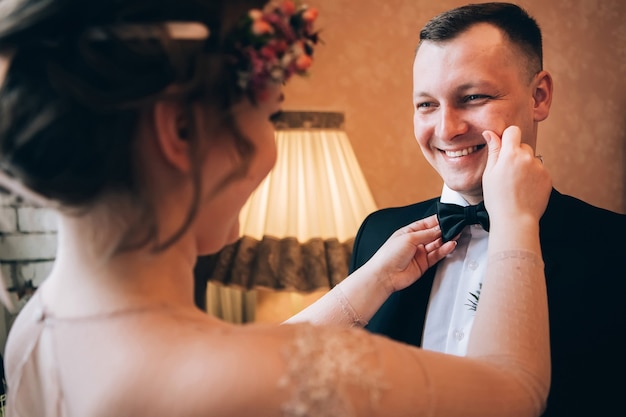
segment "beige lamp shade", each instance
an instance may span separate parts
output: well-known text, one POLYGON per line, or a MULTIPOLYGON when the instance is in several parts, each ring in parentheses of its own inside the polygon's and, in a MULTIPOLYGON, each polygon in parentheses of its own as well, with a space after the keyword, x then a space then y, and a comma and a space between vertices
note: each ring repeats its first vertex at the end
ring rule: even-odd
POLYGON ((296 291, 310 291, 334 286, 346 276, 354 237, 361 223, 367 215, 377 208, 343 127, 344 117, 342 113, 314 112, 285 112, 277 122, 276 140, 277 146, 277 162, 274 168, 245 204, 240 215, 241 237, 238 242, 225 248, 221 251, 210 280, 216 282, 248 289, 256 287, 296 291))

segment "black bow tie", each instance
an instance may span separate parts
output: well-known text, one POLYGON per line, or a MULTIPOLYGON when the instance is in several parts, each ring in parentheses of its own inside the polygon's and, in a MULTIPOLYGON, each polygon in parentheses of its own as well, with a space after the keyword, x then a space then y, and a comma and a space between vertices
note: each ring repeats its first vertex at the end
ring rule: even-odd
POLYGON ((481 224, 485 231, 489 231, 489 218, 483 202, 476 205, 463 207, 455 204, 449 204, 437 202, 437 215, 442 234, 443 241, 446 242, 450 240, 460 233, 465 226, 475 224, 481 224))

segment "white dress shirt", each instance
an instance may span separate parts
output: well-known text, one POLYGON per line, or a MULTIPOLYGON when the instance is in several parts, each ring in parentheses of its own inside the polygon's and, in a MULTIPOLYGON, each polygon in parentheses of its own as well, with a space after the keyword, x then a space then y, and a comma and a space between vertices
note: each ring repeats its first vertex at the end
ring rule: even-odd
MULTIPOLYGON (((479 225, 472 225, 464 228, 458 241, 456 249, 438 264, 428 306, 424 330, 422 348, 462 356, 466 354, 469 335, 474 321, 476 300, 474 296, 479 297, 480 289, 484 275, 487 257, 488 233, 479 225)), ((441 202, 465 206, 469 205, 461 195, 444 185, 441 197, 441 202)))

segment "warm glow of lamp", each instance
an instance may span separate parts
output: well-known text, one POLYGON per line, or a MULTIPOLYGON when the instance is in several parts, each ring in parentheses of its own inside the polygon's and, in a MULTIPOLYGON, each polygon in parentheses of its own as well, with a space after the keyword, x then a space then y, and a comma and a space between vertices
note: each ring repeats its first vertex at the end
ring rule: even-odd
POLYGON ((238 242, 225 248, 218 255, 207 286, 207 308, 208 312, 223 311, 224 299, 236 299, 237 305, 244 306, 243 318, 237 312, 235 322, 254 320, 250 310, 250 292, 245 293, 248 298, 243 302, 240 295, 233 295, 232 287, 247 290, 256 289, 255 297, 257 321, 279 321, 296 312, 346 277, 354 238, 362 221, 377 208, 343 127, 344 117, 343 113, 290 111, 282 114, 276 124, 277 162, 273 169, 247 201, 240 214, 240 238, 238 242), (274 316, 271 320, 257 319, 261 303, 276 311, 287 300, 290 305, 277 313, 261 314, 274 316))
POLYGON ((336 238, 342 242, 354 237, 360 224, 367 215, 377 208, 343 127, 343 113, 286 112, 277 123, 276 139, 278 159, 274 168, 246 203, 240 215, 241 234, 261 240, 263 236, 294 237, 301 243, 313 238, 336 238))

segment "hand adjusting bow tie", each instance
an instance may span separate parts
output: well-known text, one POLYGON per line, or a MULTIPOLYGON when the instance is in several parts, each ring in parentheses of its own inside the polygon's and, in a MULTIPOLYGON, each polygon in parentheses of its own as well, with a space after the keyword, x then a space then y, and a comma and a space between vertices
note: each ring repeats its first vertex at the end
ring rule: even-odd
POLYGON ((454 204, 449 204, 437 202, 437 216, 442 233, 442 238, 445 243, 452 239, 461 232, 465 226, 475 224, 481 224, 485 231, 489 231, 489 218, 483 202, 476 205, 472 205, 464 207, 454 204))

